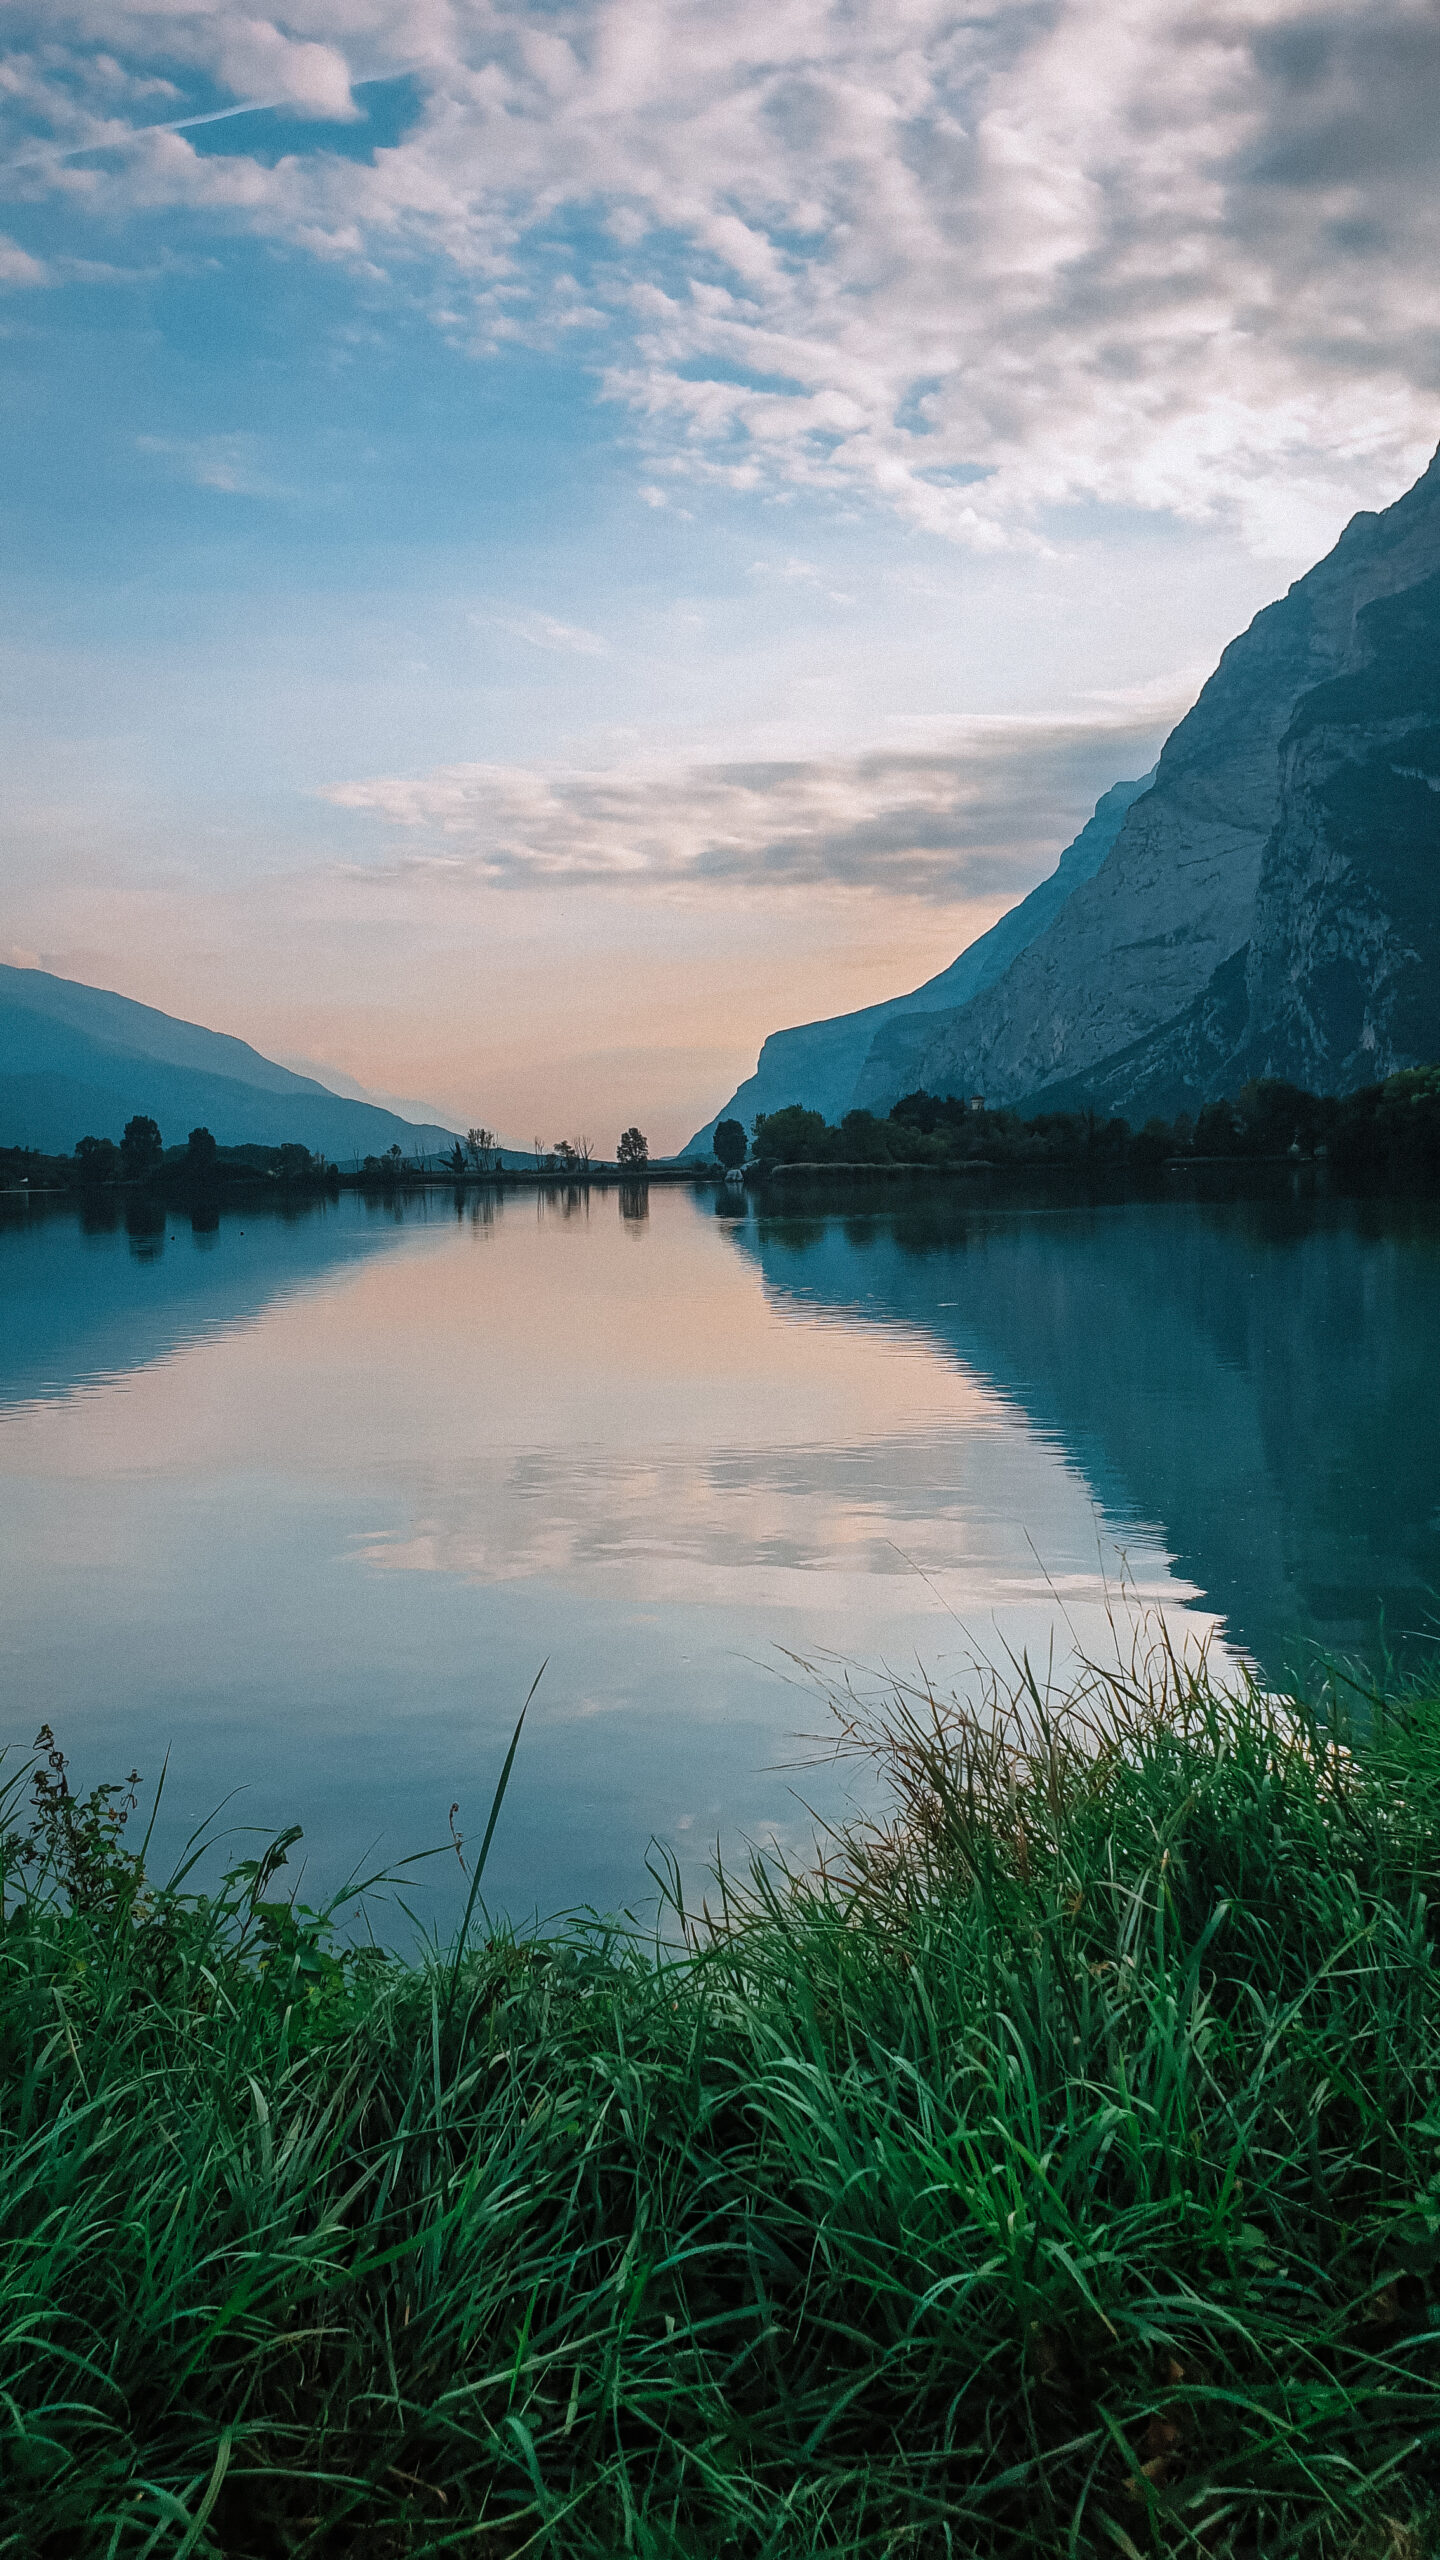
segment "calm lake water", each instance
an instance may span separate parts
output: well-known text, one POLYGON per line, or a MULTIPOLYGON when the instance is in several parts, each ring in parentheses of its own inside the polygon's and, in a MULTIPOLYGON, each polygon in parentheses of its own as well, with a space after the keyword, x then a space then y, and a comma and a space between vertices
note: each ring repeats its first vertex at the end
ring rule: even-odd
MULTIPOLYGON (((49 1719, 86 1783, 171 1756, 165 1838, 239 1788, 232 1819, 265 1827, 301 1820, 316 1888, 362 1857, 397 1857, 480 1826, 521 1698, 547 1659, 491 1864, 493 1898, 521 1912, 643 1903, 652 1839, 699 1880, 717 1838, 805 1848, 850 1782, 792 1764, 825 1718, 803 1662, 843 1660, 870 1689, 891 1669, 959 1686, 975 1653, 1104 1651, 1115 1583, 1283 1673, 1298 1644, 1360 1651, 1433 1622, 1440 1565, 1440 1224, 1432 1208, 1303 1198, 1283 1176, 1269 1196, 1212 1203, 978 1203, 938 1187, 775 1214, 681 1190, 367 1204, 352 1195, 284 1217, 250 1207, 199 1233, 179 1214, 145 1237, 36 1207, 0 1221, 0 1739, 22 1746, 49 1719)), ((445 1926, 464 1884, 450 1850, 420 1871, 416 1905, 445 1926)))

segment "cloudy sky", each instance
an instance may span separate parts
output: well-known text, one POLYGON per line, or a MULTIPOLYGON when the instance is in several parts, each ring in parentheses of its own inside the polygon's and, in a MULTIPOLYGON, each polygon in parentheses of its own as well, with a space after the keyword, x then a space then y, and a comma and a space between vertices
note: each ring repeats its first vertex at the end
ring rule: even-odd
POLYGON ((5 798, 0 952, 126 992, 517 1138, 642 1122, 656 1146, 682 1141, 749 1068, 765 1030, 896 992, 939 966, 1043 873, 1108 782, 1142 770, 1229 636, 1328 545, 1355 508, 1388 503, 1420 470, 1440 435, 1440 15, 1435 0, 1232 0, 515 0, 298 0, 273 19, 232 0, 0 0, 0 497, 5 798))

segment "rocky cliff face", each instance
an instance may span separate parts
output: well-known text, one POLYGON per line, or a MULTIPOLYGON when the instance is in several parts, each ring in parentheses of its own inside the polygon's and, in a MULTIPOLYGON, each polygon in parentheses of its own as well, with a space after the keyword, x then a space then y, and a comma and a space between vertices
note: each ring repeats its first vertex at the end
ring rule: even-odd
POLYGON ((1297 1080, 1345 1087, 1440 1053, 1440 637, 1440 575, 1366 606, 1359 619, 1367 664, 1312 691, 1299 705, 1282 750, 1282 808, 1262 866, 1247 988, 1249 1007, 1239 1061, 1248 1071, 1291 1074, 1297 1080))
MULTIPOLYGON (((1413 490, 1382 514, 1356 517, 1331 553, 1236 640, 1163 752, 1153 788, 1131 809, 1107 861, 995 984, 958 1010, 930 1018, 924 1043, 904 1060, 904 1082, 942 1091, 983 1091, 992 1102, 1089 1099, 1135 1113, 1179 1108, 1265 1071, 1342 1091, 1440 1050, 1440 455, 1413 490)), ((878 1110, 897 1097, 896 1070, 876 1046, 855 1098, 878 1110)))
POLYGON ((799 1103, 836 1123, 861 1098, 856 1086, 872 1055, 880 1059, 897 1095, 917 1083, 906 1063, 922 1049, 929 1017, 938 1012, 952 1013, 997 981, 1021 951, 1046 931, 1077 888, 1095 875, 1113 846, 1129 808, 1154 780, 1153 772, 1135 781, 1119 782, 1103 795, 1089 821, 1062 855, 1055 871, 942 971, 919 989, 837 1018, 781 1030, 766 1039, 755 1072, 688 1144, 685 1154, 709 1153, 717 1120, 734 1116, 750 1128, 757 1114, 799 1103))

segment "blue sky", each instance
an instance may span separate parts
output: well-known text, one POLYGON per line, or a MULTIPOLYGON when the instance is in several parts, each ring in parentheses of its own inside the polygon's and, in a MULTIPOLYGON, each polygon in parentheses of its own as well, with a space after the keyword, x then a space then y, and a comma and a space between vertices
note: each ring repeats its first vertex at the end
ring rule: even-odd
POLYGON ((625 1, 301 0, 278 19, 175 0, 58 0, 5 10, 0 159, 0 615, 7 770, 0 945, 518 1137, 641 1119, 658 1145, 683 1139, 749 1067, 765 1030, 914 984, 1034 882, 1108 781, 1141 770, 1230 635, 1327 545, 1356 506, 1384 504, 1417 474, 1440 433, 1440 26, 1430 5, 1177 7, 1150 0, 625 1))

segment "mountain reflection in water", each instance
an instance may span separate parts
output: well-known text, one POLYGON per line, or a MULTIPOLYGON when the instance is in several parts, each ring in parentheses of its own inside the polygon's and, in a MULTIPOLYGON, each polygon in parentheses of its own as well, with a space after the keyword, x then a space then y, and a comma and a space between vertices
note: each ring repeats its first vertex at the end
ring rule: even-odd
POLYGON ((250 1246, 246 1254, 220 1252, 221 1217, 217 1208, 182 1209, 144 1200, 125 1203, 103 1191, 79 1212, 42 1196, 32 1203, 0 1198, 0 1408, 38 1398, 65 1397, 167 1358, 186 1345, 252 1321, 272 1303, 383 1247, 397 1234, 398 1220, 358 1222, 340 1203, 308 1199, 279 1212, 266 1201, 224 1215, 229 1240, 250 1246))
POLYGON ((653 1189, 313 1203, 285 1215, 261 1202, 206 1219, 0 1203, 0 1742, 26 1745, 46 1717, 75 1752, 83 1784, 173 1751, 165 1821, 182 1829, 238 1785, 251 1823, 304 1822, 313 1890, 359 1858, 448 1844, 424 1879, 438 1926, 464 1893, 445 1811, 482 1812, 520 1699, 549 1655, 486 1882, 511 1909, 633 1900, 652 1838, 696 1880, 715 1842, 774 1841, 801 1855, 849 1780, 792 1763, 824 1715, 796 1662, 838 1656, 872 1687, 896 1671, 963 1686, 976 1653, 1102 1651, 1117 1576, 1186 1625, 1220 1625, 1276 1674, 1307 1640, 1350 1651, 1422 1626, 1440 1570, 1436 1448, 1440 1230, 1429 1211, 1292 1199, 1284 1181, 1271 1200, 1105 1206, 975 1201, 937 1187, 777 1215, 751 1197, 653 1189))
POLYGON ((1281 1181, 1257 1197, 970 1209, 931 1189, 898 1207, 861 1214, 768 1215, 734 1229, 783 1303, 832 1311, 851 1323, 918 1326, 1006 1399, 1082 1470, 1110 1522, 1149 1524, 1240 1646, 1277 1679, 1320 1650, 1378 1660, 1387 1644, 1418 1666, 1429 1659, 1440 1616, 1440 1221, 1435 1203, 1315 1199, 1281 1181))

